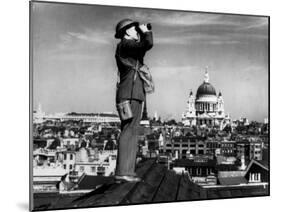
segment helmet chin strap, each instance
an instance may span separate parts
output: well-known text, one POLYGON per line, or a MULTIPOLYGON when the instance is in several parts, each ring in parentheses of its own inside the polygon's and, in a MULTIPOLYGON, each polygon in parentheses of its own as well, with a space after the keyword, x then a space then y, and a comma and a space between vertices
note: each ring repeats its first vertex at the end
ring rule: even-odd
POLYGON ((136 41, 139 42, 140 40, 140 36, 138 32, 137 37, 138 37, 136 41))

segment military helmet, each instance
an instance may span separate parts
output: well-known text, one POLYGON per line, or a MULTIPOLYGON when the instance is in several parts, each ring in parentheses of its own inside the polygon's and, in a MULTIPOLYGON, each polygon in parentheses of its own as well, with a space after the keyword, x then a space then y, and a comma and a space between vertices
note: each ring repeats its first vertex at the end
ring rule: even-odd
POLYGON ((132 26, 138 26, 139 24, 139 23, 134 21, 130 19, 125 19, 121 20, 116 26, 116 29, 115 38, 117 38, 117 39, 122 37, 122 35, 125 31, 127 29, 131 27, 132 26))

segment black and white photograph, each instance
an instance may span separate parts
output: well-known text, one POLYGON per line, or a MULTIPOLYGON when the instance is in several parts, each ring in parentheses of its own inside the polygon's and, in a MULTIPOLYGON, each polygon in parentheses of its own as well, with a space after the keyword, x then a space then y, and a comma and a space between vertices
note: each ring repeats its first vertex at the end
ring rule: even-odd
POLYGON ((30 65, 30 152, 30 211, 88 208, 111 206, 146 204, 253 197, 263 198, 270 195, 270 132, 269 93, 270 81, 269 58, 269 38, 270 17, 264 14, 259 15, 164 9, 106 5, 53 2, 29 1, 30 25, 30 47, 29 51, 30 65))

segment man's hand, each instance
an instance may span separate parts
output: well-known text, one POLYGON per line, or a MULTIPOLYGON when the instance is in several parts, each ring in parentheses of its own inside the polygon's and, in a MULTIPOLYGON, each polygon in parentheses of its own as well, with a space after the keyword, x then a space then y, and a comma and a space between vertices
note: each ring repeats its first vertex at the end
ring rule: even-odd
POLYGON ((139 24, 139 29, 144 33, 149 31, 146 24, 141 24, 140 26, 139 24))

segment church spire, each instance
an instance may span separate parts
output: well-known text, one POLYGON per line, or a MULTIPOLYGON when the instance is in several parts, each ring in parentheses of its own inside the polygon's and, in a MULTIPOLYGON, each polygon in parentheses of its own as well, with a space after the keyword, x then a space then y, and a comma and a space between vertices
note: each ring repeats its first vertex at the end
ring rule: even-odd
POLYGON ((204 82, 206 83, 210 82, 209 81, 208 66, 207 65, 205 69, 204 82))
POLYGON ((38 103, 38 106, 37 113, 42 113, 42 108, 41 103, 38 103))

